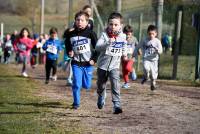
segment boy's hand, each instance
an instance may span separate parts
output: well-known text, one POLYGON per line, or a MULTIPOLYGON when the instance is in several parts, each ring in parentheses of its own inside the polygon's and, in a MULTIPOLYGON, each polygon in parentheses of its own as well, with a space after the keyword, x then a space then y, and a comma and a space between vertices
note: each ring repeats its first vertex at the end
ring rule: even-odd
POLYGON ((115 38, 109 38, 109 44, 113 44, 111 43, 115 42, 115 38))
POLYGON ((74 56, 74 52, 72 51, 71 51, 67 54, 69 54, 69 57, 73 57, 74 56))
POLYGON ((128 57, 127 56, 123 56, 123 60, 128 60, 128 57))
POLYGON ((138 51, 138 55, 142 55, 142 52, 140 48, 138 51))
POLYGON ((94 65, 95 64, 94 60, 91 60, 89 61, 90 65, 94 65))

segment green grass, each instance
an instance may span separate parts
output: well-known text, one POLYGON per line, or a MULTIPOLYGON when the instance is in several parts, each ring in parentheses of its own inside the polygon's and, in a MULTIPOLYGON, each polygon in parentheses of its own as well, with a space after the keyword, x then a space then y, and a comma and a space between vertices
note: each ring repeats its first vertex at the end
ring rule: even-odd
MULTIPOLYGON (((178 59, 177 77, 176 81, 169 81, 165 82, 163 81, 161 82, 167 83, 172 85, 193 86, 200 86, 200 83, 197 81, 195 81, 195 56, 186 56, 180 55, 178 59)), ((165 54, 162 54, 160 58, 159 75, 159 79, 164 80, 170 80, 172 79, 173 63, 173 56, 169 55, 171 54, 169 53, 165 54)), ((137 73, 138 77, 141 78, 143 73, 142 70, 142 60, 140 60, 139 69, 138 71, 137 67, 137 63, 136 61, 135 66, 137 73)))
POLYGON ((81 128, 79 122, 75 121, 71 121, 67 120, 67 116, 64 114, 59 114, 54 111, 60 109, 59 113, 60 112, 64 112, 69 106, 66 102, 59 101, 55 101, 51 99, 39 97, 36 95, 39 91, 41 87, 33 80, 24 78, 17 76, 15 71, 5 65, 0 64, 0 122, 0 133, 3 134, 13 133, 14 134, 22 134, 30 133, 28 134, 43 133, 73 133, 81 133, 81 128), (79 130, 74 128, 79 127, 79 130))
MULTIPOLYGON (((177 75, 177 80, 189 80, 194 81, 195 75, 195 56, 181 56, 183 55, 179 56, 178 60, 177 75)), ((169 79, 172 77, 173 65, 173 56, 172 56, 169 54, 162 54, 160 60, 160 67, 159 74, 160 78, 169 79)))

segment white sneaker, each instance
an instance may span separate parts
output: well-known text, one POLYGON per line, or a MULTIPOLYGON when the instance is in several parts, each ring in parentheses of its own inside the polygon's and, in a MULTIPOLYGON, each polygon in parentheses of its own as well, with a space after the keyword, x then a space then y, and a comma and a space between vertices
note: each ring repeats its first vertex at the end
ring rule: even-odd
POLYGON ((52 76, 52 80, 55 81, 57 80, 57 76, 55 75, 56 76, 52 76))
POLYGON ((22 76, 27 77, 28 77, 28 75, 25 71, 24 73, 23 71, 22 76))

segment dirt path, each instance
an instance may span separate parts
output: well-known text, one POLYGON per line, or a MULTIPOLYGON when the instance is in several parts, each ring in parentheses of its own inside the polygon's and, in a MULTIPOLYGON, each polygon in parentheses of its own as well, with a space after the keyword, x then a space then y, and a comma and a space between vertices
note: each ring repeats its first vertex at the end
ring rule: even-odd
MULTIPOLYGON (((95 87, 96 80, 94 79, 93 88, 88 92, 82 89, 81 98, 81 107, 77 110, 73 110, 68 107, 64 108, 58 108, 54 109, 54 113, 52 117, 63 123, 77 122, 86 129, 82 133, 109 134, 200 134, 200 87, 191 87, 171 86, 167 84, 159 84, 159 88, 155 92, 151 92, 148 83, 142 86, 138 81, 131 83, 131 89, 121 89, 121 97, 123 109, 123 113, 119 115, 112 115, 112 105, 110 92, 109 88, 107 91, 107 95, 106 104, 103 110, 99 110, 96 105, 97 96, 96 92, 95 87), (63 119, 68 121, 62 122, 63 119)), ((65 75, 61 70, 59 70, 58 81, 54 82, 50 82, 50 84, 46 86, 44 83, 44 66, 39 66, 35 69, 29 69, 30 79, 34 79, 40 84, 44 87, 37 95, 44 96, 56 100, 61 100, 71 104, 72 102, 71 88, 66 86, 65 75)), ((14 67, 19 70, 19 65, 18 67, 14 67)))

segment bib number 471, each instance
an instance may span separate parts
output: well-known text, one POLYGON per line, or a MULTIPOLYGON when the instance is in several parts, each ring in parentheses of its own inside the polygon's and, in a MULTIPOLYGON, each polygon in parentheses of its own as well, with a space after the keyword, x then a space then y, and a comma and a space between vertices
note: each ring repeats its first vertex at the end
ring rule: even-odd
POLYGON ((115 53, 120 53, 121 51, 121 49, 119 49, 115 48, 114 50, 114 48, 110 50, 112 51, 110 52, 117 54, 115 53))

